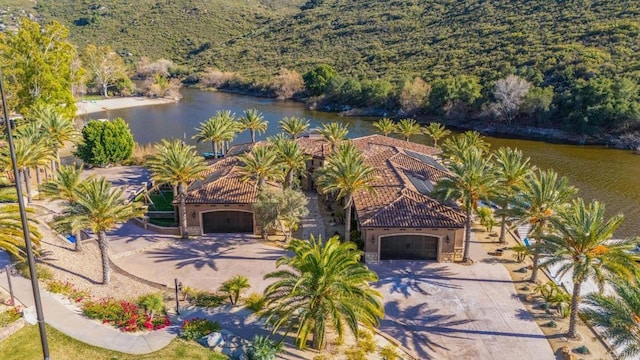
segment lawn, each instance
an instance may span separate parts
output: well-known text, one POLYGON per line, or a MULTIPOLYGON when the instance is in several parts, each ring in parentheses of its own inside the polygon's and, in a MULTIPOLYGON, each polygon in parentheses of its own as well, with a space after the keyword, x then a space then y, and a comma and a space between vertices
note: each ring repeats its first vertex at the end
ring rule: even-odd
MULTIPOLYGON (((167 347, 156 352, 144 355, 131 355, 92 346, 73 339, 48 326, 47 330, 51 359, 80 360, 90 359, 97 360, 142 360, 161 359, 166 360, 181 359, 224 360, 229 358, 221 354, 214 352, 194 343, 178 339, 173 340, 167 347)), ((20 360, 43 359, 37 326, 27 326, 0 343, 0 359, 7 360, 20 360)))
POLYGON ((153 203, 149 205, 150 210, 165 211, 173 211, 174 209, 172 203, 173 199, 173 195, 172 191, 155 191, 157 192, 149 193, 149 197, 153 203))

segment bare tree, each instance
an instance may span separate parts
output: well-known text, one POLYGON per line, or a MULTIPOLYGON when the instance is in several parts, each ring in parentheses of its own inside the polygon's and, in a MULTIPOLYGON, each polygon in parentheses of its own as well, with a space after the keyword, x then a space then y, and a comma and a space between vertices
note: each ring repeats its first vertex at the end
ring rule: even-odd
POLYGON ((103 96, 108 97, 108 87, 115 85, 120 79, 128 79, 124 62, 121 56, 114 51, 110 46, 97 46, 90 44, 85 48, 84 55, 84 62, 88 69, 95 85, 100 88, 103 96))
POLYGON ((169 69, 173 67, 174 63, 170 60, 165 59, 161 59, 151 62, 149 58, 143 56, 136 65, 136 72, 138 77, 146 79, 151 78, 158 74, 167 78, 171 75, 169 69))
POLYGON ((498 80, 495 85, 494 92, 494 97, 496 101, 490 105, 493 113, 499 118, 503 119, 510 124, 519 111, 525 97, 531 87, 531 84, 525 80, 514 75, 509 75, 507 78, 498 80))
POLYGON ((301 75, 294 70, 289 70, 285 68, 282 68, 279 73, 274 79, 271 87, 279 99, 287 99, 293 97, 297 93, 303 91, 305 88, 303 79, 301 75))

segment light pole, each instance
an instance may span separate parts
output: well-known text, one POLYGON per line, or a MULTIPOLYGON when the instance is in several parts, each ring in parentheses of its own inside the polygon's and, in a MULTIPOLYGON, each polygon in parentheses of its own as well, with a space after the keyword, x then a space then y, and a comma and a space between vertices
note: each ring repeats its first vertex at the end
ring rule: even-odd
POLYGON ((0 70, 0 93, 2 100, 3 113, 7 132, 7 137, 8 143, 16 186, 18 204, 21 218, 27 256, 27 261, 29 268, 38 324, 44 360, 49 360, 50 356, 42 307, 35 266, 35 262, 32 247, 28 224, 28 220, 25 209, 24 201, 20 184, 20 178, 12 135, 12 125, 9 119, 2 78, 2 73, 0 70))

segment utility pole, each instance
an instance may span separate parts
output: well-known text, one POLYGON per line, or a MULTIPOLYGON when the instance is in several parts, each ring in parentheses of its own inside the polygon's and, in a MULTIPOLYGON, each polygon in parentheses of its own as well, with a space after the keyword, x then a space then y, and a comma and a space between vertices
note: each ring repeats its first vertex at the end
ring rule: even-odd
POLYGON ((28 224, 28 220, 25 208, 24 200, 20 183, 20 174, 17 166, 17 162, 12 134, 12 123, 8 116, 8 112, 2 78, 2 74, 0 71, 0 93, 2 100, 3 113, 7 132, 7 137, 12 164, 16 187, 18 204, 20 213, 27 256, 27 261, 29 268, 38 324, 44 360, 50 360, 50 356, 43 313, 40 294, 35 266, 35 262, 29 230, 28 224))

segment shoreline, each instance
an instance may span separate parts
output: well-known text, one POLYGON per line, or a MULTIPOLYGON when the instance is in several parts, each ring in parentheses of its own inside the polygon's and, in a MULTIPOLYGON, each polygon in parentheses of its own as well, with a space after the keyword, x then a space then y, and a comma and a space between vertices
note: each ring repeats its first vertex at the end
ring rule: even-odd
POLYGON ((119 97, 100 100, 87 100, 76 102, 77 109, 76 116, 84 115, 106 111, 144 106, 167 104, 178 102, 176 100, 161 98, 135 97, 119 97))

